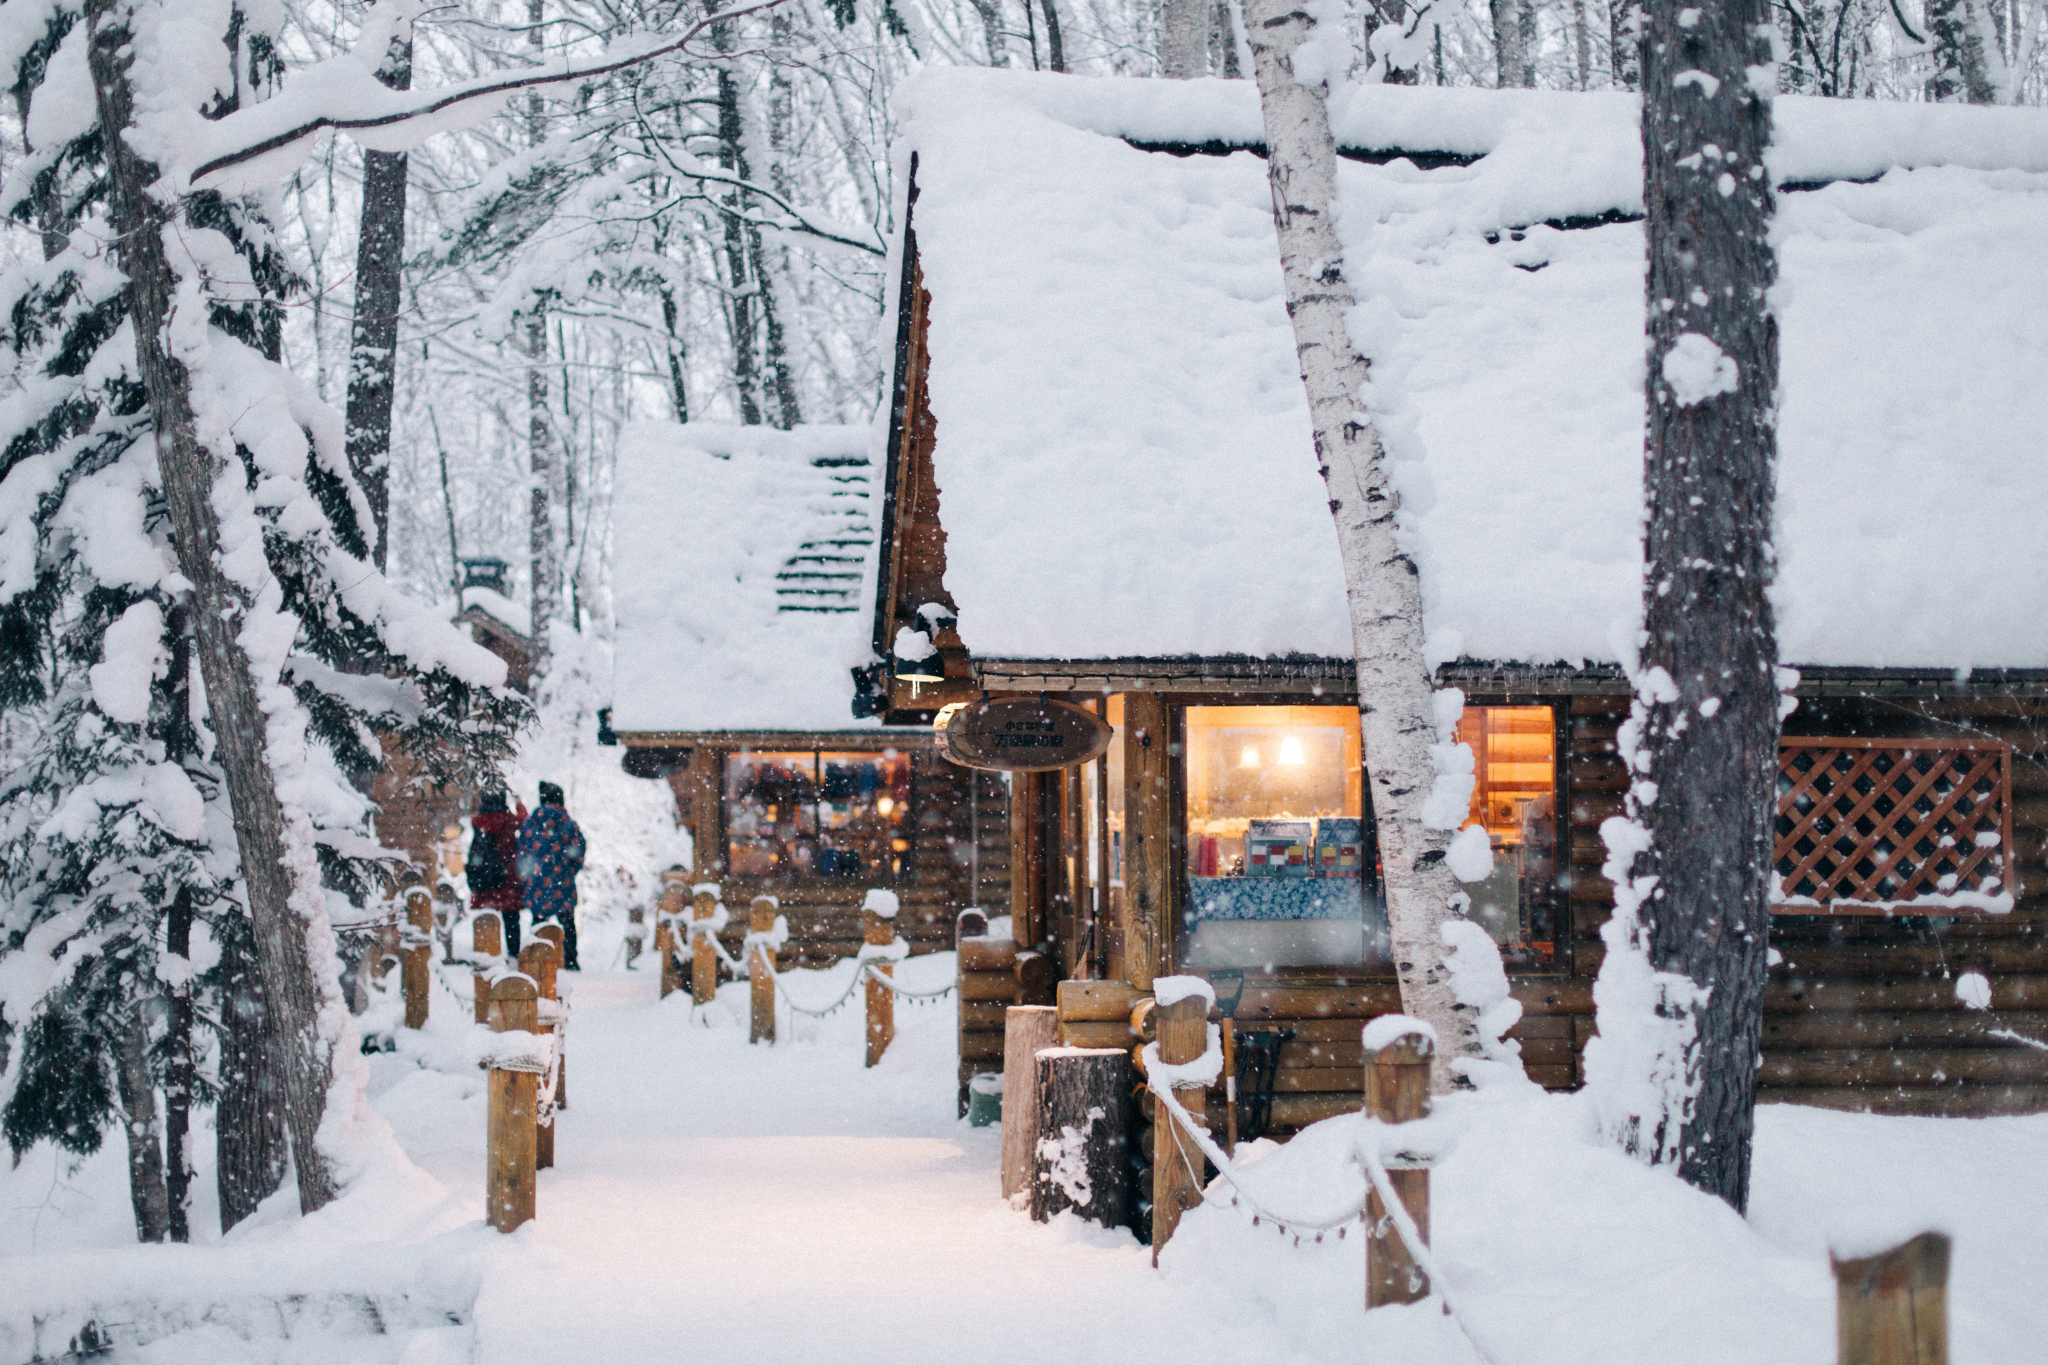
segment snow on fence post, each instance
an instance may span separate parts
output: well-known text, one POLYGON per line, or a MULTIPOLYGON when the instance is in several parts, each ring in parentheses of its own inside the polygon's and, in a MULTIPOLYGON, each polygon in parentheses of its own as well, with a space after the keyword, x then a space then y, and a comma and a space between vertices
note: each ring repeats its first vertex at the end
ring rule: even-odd
POLYGON ((494 910, 476 912, 472 922, 472 954, 474 961, 475 1023, 488 1023, 493 978, 504 951, 503 926, 500 913, 494 910))
POLYGON ((676 923, 685 908, 687 875, 679 869, 672 869, 662 874, 662 890, 656 914, 656 949, 660 966, 660 996, 664 999, 680 987, 680 973, 677 958, 676 923))
MULTIPOLYGON (((559 1002, 559 973, 566 961, 566 932, 559 923, 547 922, 535 927, 535 937, 553 945, 554 953, 544 977, 540 978, 541 997, 544 1001, 559 1002)), ((566 1055, 559 1055, 556 1060, 554 1074, 554 1107, 561 1110, 568 1107, 566 1088, 566 1055)), ((558 1033, 553 1022, 543 1018, 543 1032, 558 1033)), ((550 1013, 547 1005, 541 1007, 543 1017, 550 1013)), ((552 1154, 551 1137, 548 1142, 552 1154)))
POLYGON ((1951 1240, 1945 1233, 1929 1232, 1869 1257, 1840 1259, 1831 1251, 1830 1262, 1837 1281, 1838 1327, 1838 1365, 1948 1365, 1947 1290, 1951 1240))
MULTIPOLYGON (((487 1216, 491 1228, 508 1233, 535 1216, 538 1075, 532 1071, 493 1066, 488 1077, 487 1216)), ((521 974, 506 974, 493 985, 489 1024, 494 1032, 535 1031, 538 1012, 536 982, 521 974)))
POLYGON ((1001 1122, 1001 1192, 1006 1200, 1028 1191, 1038 1135, 1037 1052, 1055 1044, 1058 1010, 1051 1006, 1008 1006, 1005 1011, 1003 1066, 1003 1104, 1001 1122))
MULTIPOLYGON (((692 973, 691 990, 694 1003, 700 1006, 712 1003, 716 995, 718 959, 711 935, 715 930, 705 928, 691 931, 692 973)), ((716 883, 701 883, 694 886, 692 919, 697 922, 709 921, 716 916, 722 901, 721 886, 716 883)))
MULTIPOLYGON (((1393 1014, 1375 1020, 1364 1028, 1365 1074, 1365 1115, 1385 1125, 1405 1124, 1428 1117, 1431 1110, 1430 1071, 1435 1049, 1433 1029, 1421 1021, 1393 1014)), ((1369 1186, 1366 1198, 1366 1308, 1417 1302, 1430 1293, 1429 1278, 1402 1237, 1376 1189, 1369 1186)), ((1427 1167, 1393 1158, 1386 1160, 1388 1181, 1426 1244, 1429 1234, 1429 1173, 1427 1167)))
MULTIPOLYGON (((536 982, 536 999, 553 999, 555 992, 555 974, 559 961, 558 951, 552 941, 539 935, 537 928, 535 938, 523 947, 519 957, 520 973, 536 982)), ((536 1168, 552 1168, 554 1161, 554 1137, 552 1125, 542 1126, 538 1124, 537 1101, 534 1116, 536 1132, 534 1153, 536 1168)), ((537 1003, 534 1007, 534 1022, 527 1026, 530 1031, 541 1033, 552 1032, 551 1026, 539 1023, 539 1007, 537 1003)))
POLYGON ((758 895, 750 903, 747 963, 750 988, 750 1043, 766 1042, 772 1045, 776 1041, 775 994, 776 949, 775 934, 778 903, 774 896, 758 895))
MULTIPOLYGON (((1163 1105, 1154 1105, 1154 1124, 1152 1240, 1153 1263, 1156 1267, 1160 1250, 1172 1236, 1184 1210, 1201 1202, 1204 1153, 1163 1105)), ((1156 1004, 1150 1015, 1156 1021, 1158 1060, 1168 1066, 1185 1066, 1203 1060, 1209 1046, 1207 1015, 1214 999, 1206 982, 1190 977, 1161 977, 1154 980, 1156 1004)), ((1174 1095, 1195 1122, 1205 1121, 1206 1098, 1204 1085, 1175 1086, 1174 1095)))
POLYGON ((415 883, 404 892, 406 920, 403 930, 402 979, 406 1028, 423 1029, 429 1017, 430 976, 434 926, 432 894, 425 886, 415 883))
POLYGON ((889 952, 898 945, 894 922, 898 907, 897 897, 892 892, 871 889, 867 892, 862 909, 863 945, 860 956, 863 968, 868 974, 865 984, 866 1026, 866 1066, 872 1067, 878 1064, 894 1036, 893 991, 884 979, 893 975, 889 952))
POLYGON ((1122 1048, 1092 1049, 1054 1046, 1038 1050, 1034 1056, 1036 1133, 1031 1150, 1030 1213, 1034 1221, 1045 1222, 1064 1209, 1109 1228, 1122 1228, 1128 1220, 1127 1138, 1126 1127, 1129 1058, 1122 1048))

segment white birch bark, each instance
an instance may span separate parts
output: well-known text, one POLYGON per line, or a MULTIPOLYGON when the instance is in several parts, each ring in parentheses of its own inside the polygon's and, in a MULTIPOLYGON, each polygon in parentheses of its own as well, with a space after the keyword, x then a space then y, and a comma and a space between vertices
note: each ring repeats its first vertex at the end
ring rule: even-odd
POLYGON ((1426 828, 1420 816, 1436 779, 1430 748, 1435 732, 1430 675, 1425 660, 1418 570, 1396 543, 1395 507, 1379 435, 1361 404, 1369 366, 1349 337, 1345 320, 1354 304, 1333 219, 1336 156, 1322 80, 1306 85, 1295 77, 1296 53, 1315 32, 1316 19, 1292 0, 1246 0, 1246 18, 1263 111, 1269 171, 1287 300, 1310 409, 1318 462, 1328 491, 1345 569, 1369 782, 1377 818, 1390 926, 1403 1010, 1434 1025, 1440 1042, 1431 1070, 1434 1090, 1449 1089, 1456 1059, 1484 1056, 1474 1010, 1456 1000, 1447 966, 1441 926, 1467 902, 1445 860, 1447 832, 1426 828))
POLYGON ((1162 76, 1172 79, 1191 79, 1206 75, 1210 7, 1205 0, 1163 0, 1160 9, 1158 52, 1162 76))

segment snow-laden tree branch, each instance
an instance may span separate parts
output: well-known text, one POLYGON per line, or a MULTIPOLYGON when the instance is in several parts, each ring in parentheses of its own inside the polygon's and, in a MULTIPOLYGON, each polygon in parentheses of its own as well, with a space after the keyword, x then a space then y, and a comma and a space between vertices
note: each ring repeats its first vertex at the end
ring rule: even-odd
POLYGON ((171 147, 156 149, 168 171, 184 158, 195 162, 186 188, 245 189, 231 171, 258 163, 258 178, 269 182, 289 173, 310 149, 310 138, 325 128, 346 131, 372 151, 404 151, 440 132, 471 126, 497 113, 517 91, 592 79, 677 52, 702 60, 727 60, 742 54, 691 51, 690 44, 710 27, 775 8, 786 0, 757 0, 704 18, 678 36, 642 35, 614 43, 602 53, 582 60, 567 55, 516 73, 488 75, 428 90, 393 90, 376 77, 385 55, 380 41, 376 51, 358 51, 311 66, 283 84, 276 96, 214 121, 193 116, 171 147))

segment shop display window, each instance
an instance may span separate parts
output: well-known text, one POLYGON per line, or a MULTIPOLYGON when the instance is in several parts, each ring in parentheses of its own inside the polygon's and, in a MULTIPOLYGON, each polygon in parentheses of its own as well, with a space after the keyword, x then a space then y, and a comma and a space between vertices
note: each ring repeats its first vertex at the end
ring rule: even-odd
POLYGON ((743 751, 727 756, 725 774, 727 865, 730 875, 765 877, 845 877, 878 882, 906 877, 912 865, 912 775, 909 755, 892 750, 876 752, 791 751, 743 751))
POLYGON ((1186 833, 1185 960, 1189 966, 1275 968, 1385 961, 1387 939, 1376 866, 1376 838, 1364 807, 1360 717, 1350 706, 1193 706, 1185 709, 1186 833))
POLYGON ((1468 823, 1484 825, 1494 852, 1493 874, 1464 888, 1472 899, 1471 917, 1484 926, 1500 946, 1510 966, 1544 966, 1555 962, 1556 926, 1560 913, 1557 885, 1556 720, 1551 706, 1467 706, 1458 728, 1458 739, 1473 749, 1476 781, 1468 823))

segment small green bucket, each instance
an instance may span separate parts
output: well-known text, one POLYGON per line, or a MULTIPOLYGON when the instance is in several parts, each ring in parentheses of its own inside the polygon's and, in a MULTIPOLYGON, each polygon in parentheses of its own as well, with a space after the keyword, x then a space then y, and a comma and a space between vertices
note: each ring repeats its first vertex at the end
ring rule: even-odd
POLYGON ((978 1073, 969 1080, 968 1119, 971 1126, 984 1127, 999 1124, 1001 1116, 1003 1080, 1001 1073, 978 1073))

